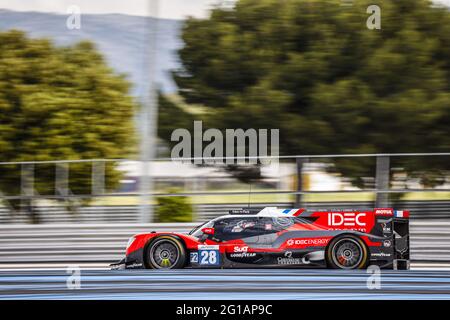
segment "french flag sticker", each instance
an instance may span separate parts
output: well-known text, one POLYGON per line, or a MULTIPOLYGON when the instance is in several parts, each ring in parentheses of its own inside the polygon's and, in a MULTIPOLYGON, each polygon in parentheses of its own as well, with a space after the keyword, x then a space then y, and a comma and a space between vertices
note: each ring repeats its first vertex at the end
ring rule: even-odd
POLYGON ((306 210, 302 208, 300 209, 286 209, 281 212, 283 213, 290 216, 297 216, 301 214, 301 213, 305 211, 306 210))
POLYGON ((408 218, 409 216, 409 212, 407 211, 400 210, 396 210, 395 212, 395 216, 399 218, 408 218))

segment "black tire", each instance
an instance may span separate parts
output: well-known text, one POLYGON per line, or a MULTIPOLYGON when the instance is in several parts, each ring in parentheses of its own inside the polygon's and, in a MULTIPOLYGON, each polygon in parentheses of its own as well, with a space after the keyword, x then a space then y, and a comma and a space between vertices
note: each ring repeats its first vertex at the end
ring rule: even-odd
POLYGON ((369 255, 368 250, 364 242, 358 237, 350 235, 345 235, 333 239, 328 246, 326 254, 328 267, 336 269, 363 269, 367 267, 369 259, 369 255))
POLYGON ((184 267, 186 262, 186 251, 182 242, 174 237, 168 236, 159 236, 150 243, 147 248, 146 253, 146 267, 153 269, 179 269, 184 267))

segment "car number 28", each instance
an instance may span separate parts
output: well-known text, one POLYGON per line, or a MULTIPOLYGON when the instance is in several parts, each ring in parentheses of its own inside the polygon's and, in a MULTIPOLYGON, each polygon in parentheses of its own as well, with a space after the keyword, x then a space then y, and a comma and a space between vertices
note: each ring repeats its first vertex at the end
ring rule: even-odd
POLYGON ((219 265, 220 261, 219 262, 220 257, 218 248, 207 248, 209 249, 204 248, 206 249, 201 249, 198 251, 199 255, 199 264, 202 265, 219 265))
POLYGON ((218 252, 214 250, 204 250, 206 251, 201 251, 201 259, 200 264, 205 265, 216 265, 218 262, 218 252))

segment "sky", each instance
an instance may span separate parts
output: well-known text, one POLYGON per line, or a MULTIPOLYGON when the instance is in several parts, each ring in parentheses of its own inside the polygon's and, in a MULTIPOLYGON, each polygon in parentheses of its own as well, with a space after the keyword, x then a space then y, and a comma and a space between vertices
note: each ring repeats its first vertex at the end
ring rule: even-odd
MULTIPOLYGON (((0 0, 0 8, 19 11, 31 11, 50 12, 66 14, 68 8, 72 5, 77 5, 80 9, 82 13, 93 13, 97 14, 108 13, 117 13, 142 16, 147 15, 155 16, 154 11, 149 15, 148 2, 156 0, 0 0)), ((174 19, 183 19, 187 16, 192 16, 202 18, 207 16, 209 8, 213 5, 223 3, 228 4, 235 0, 159 0, 158 5, 157 16, 161 18, 174 19)), ((450 0, 433 0, 437 3, 442 3, 450 6, 450 0)))
MULTIPOLYGON (((82 13, 92 13, 96 14, 109 13, 117 13, 142 16, 147 15, 155 16, 155 13, 149 14, 149 0, 0 0, 0 8, 18 11, 38 11, 42 12, 67 13, 67 9, 72 5, 78 6, 82 13)), ((201 18, 207 16, 208 10, 212 5, 219 4, 222 0, 158 0, 158 17, 170 19, 183 19, 187 16, 193 16, 201 18)), ((155 4, 155 0, 152 0, 155 4)))

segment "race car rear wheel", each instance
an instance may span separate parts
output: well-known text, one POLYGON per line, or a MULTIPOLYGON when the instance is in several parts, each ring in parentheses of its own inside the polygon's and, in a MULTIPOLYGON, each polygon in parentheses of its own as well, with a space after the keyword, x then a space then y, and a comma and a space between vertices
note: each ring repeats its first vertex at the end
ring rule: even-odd
POLYGON ((181 268, 185 265, 186 259, 186 253, 183 245, 178 239, 168 236, 162 236, 157 238, 151 242, 147 249, 147 260, 149 268, 158 269, 174 269, 181 268))
POLYGON ((333 240, 328 247, 327 258, 328 265, 333 268, 338 269, 358 269, 365 268, 367 264, 368 260, 368 251, 365 245, 361 239, 357 237, 351 236, 343 236, 333 240))

